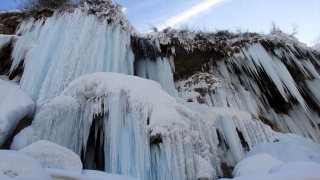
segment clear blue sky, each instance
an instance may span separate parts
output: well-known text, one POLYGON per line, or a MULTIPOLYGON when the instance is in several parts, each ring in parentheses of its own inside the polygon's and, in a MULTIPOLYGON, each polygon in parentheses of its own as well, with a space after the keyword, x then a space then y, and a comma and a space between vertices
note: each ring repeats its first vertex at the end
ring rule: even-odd
MULTIPOLYGON (((168 25, 178 28, 185 25, 195 29, 204 29, 208 30, 223 29, 227 29, 233 31, 238 27, 251 31, 269 33, 270 23, 273 20, 279 28, 288 33, 292 32, 292 23, 298 24, 298 33, 296 36, 300 41, 310 45, 312 40, 320 35, 320 0, 113 0, 127 8, 126 15, 134 26, 142 33, 150 31, 149 23, 161 29, 168 25)), ((16 4, 11 0, 0 0, 0 10, 10 10, 16 8, 16 4)))

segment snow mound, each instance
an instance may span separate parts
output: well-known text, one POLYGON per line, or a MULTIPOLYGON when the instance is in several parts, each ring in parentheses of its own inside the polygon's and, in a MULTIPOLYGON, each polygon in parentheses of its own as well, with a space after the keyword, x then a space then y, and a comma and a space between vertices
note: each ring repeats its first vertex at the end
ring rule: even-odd
POLYGON ((285 163, 273 157, 266 153, 262 153, 260 154, 254 155, 247 158, 246 158, 238 163, 233 171, 233 176, 235 177, 247 175, 260 174, 269 174, 270 169, 275 166, 283 163, 285 163))
POLYGON ((45 169, 50 175, 53 179, 54 180, 83 180, 87 179, 80 173, 77 173, 73 171, 64 170, 60 169, 56 169, 46 168, 45 169))
POLYGON ((310 139, 299 136, 298 135, 290 134, 275 133, 274 137, 278 142, 267 143, 265 142, 258 145, 253 148, 246 156, 247 157, 248 157, 262 153, 267 153, 276 158, 284 162, 299 161, 310 161, 318 163, 320 163, 320 144, 312 142, 312 140, 310 139))
POLYGON ((123 175, 107 173, 101 171, 89 170, 83 170, 82 173, 85 177, 86 180, 138 180, 140 179, 136 178, 126 175, 123 175))
POLYGON ((11 179, 20 180, 30 179, 35 180, 50 180, 51 176, 47 173, 37 161, 30 157, 22 153, 16 151, 6 150, 0 150, 0 179, 3 180, 13 180, 11 179))
MULTIPOLYGON (((271 169, 269 174, 265 175, 255 175, 243 176, 235 178, 233 179, 236 180, 315 180, 320 179, 320 173, 319 168, 320 170, 320 164, 312 162, 300 161, 296 161, 294 162, 285 163, 274 167, 271 169)), ((222 180, 224 179, 219 179, 222 180)))
POLYGON ((29 95, 21 90, 19 86, 0 80, 0 147, 11 134, 21 119, 27 116, 32 116, 34 112, 34 107, 35 107, 34 103, 29 95))
POLYGON ((20 152, 24 153, 34 158, 35 159, 45 168, 61 169, 68 170, 76 172, 81 172, 82 168, 82 163, 78 155, 66 148, 45 140, 41 140, 34 143, 20 150, 20 152))

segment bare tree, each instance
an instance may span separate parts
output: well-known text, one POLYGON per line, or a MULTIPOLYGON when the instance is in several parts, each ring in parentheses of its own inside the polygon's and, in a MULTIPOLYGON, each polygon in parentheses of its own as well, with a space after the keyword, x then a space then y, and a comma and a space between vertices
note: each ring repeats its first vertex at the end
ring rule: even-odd
POLYGON ((277 27, 275 21, 271 21, 270 24, 271 22, 270 34, 281 34, 284 33, 280 30, 281 29, 277 27))
POLYGON ((320 44, 320 33, 315 39, 311 41, 311 45, 314 46, 318 44, 320 44))
POLYGON ((38 10, 44 8, 48 8, 55 9, 67 6, 73 3, 72 2, 71 0, 22 0, 19 5, 19 9, 28 10, 38 10))
POLYGON ((291 35, 292 36, 296 36, 294 35, 298 34, 298 30, 297 30, 299 25, 296 23, 292 23, 292 27, 293 29, 291 35))

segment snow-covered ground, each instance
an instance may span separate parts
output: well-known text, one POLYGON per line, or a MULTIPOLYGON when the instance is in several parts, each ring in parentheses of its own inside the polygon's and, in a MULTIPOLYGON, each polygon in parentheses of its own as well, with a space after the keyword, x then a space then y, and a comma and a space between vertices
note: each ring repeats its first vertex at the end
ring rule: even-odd
POLYGON ((0 180, 10 180, 14 179, 19 180, 27 180, 31 179, 38 180, 85 180, 139 180, 130 176, 106 173, 105 172, 90 170, 82 170, 82 165, 80 159, 76 154, 69 150, 63 147, 47 141, 38 141, 23 149, 19 152, 10 150, 0 150, 0 180))
POLYGON ((314 142, 310 139, 293 134, 289 134, 275 133, 274 137, 276 141, 267 143, 261 143, 251 149, 249 153, 247 153, 245 158, 236 165, 233 171, 234 179, 239 180, 251 180, 258 179, 279 180, 277 179, 286 180, 297 180, 320 179, 320 144, 314 142))

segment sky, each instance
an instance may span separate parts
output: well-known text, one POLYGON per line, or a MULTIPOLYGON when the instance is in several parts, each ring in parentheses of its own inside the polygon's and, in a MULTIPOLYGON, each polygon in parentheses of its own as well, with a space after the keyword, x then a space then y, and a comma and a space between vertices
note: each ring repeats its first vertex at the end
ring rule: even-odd
MULTIPOLYGON (((150 27, 154 26, 161 30, 168 26, 175 28, 179 28, 187 26, 192 29, 198 30, 199 29, 208 31, 212 31, 224 29, 235 32, 238 28, 260 33, 268 33, 272 22, 273 20, 280 29, 287 33, 292 33, 292 24, 298 24, 298 34, 295 36, 302 42, 312 46, 312 41, 320 36, 320 0, 112 0, 126 8, 126 15, 130 21, 140 33, 145 33, 150 31, 150 27)), ((0 11, 15 9, 17 5, 13 0, 0 0, 0 11)))

